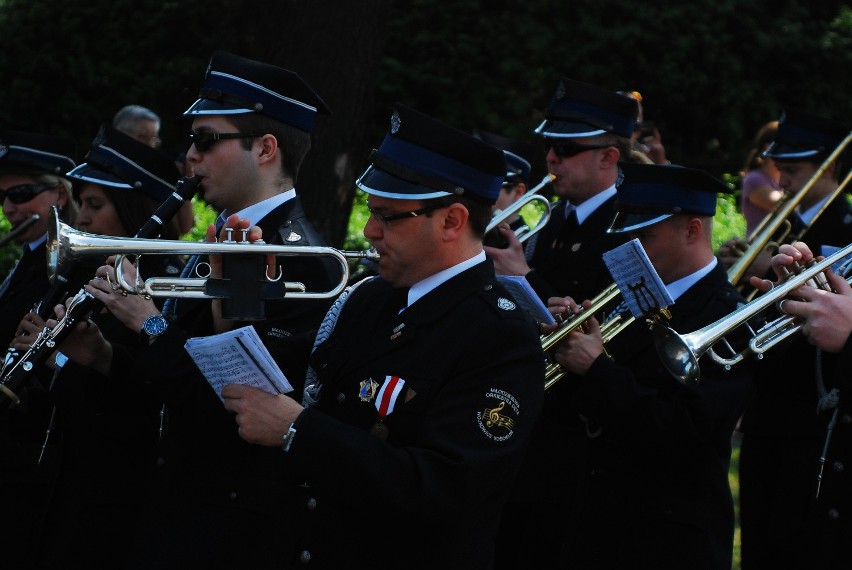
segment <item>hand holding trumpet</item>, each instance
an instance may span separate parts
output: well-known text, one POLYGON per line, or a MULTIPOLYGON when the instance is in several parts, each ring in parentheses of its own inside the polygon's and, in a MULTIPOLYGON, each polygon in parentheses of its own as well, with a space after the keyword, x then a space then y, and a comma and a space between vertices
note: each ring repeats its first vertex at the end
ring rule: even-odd
MULTIPOLYGON (((799 317, 803 320, 801 331, 810 343, 830 352, 838 352, 843 349, 852 331, 852 285, 829 269, 824 272, 832 291, 806 286, 798 287, 791 296, 780 301, 777 307, 784 313, 799 317)), ((772 267, 781 282, 789 272, 788 268, 805 264, 813 260, 820 261, 823 257, 816 258, 808 247, 803 241, 780 246, 779 253, 772 258, 772 267)), ((775 285, 767 280, 752 278, 750 283, 764 292, 769 290, 775 285)))

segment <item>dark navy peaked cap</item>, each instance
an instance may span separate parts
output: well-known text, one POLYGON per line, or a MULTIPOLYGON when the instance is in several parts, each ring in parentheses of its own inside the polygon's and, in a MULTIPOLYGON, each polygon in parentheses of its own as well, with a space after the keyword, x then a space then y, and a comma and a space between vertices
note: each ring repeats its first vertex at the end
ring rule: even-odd
POLYGON ((72 181, 89 182, 116 189, 139 190, 156 201, 162 202, 176 190, 175 185, 180 175, 173 159, 161 152, 109 126, 103 125, 93 140, 85 162, 66 174, 72 181))
POLYGON ((498 196, 506 171, 506 162, 502 151, 468 134, 448 126, 398 103, 392 109, 391 128, 379 148, 370 155, 371 164, 358 180, 356 185, 368 194, 397 199, 421 200, 453 195, 470 197, 493 204, 498 196))
POLYGON ((701 216, 714 216, 716 209, 717 193, 733 193, 733 189, 722 181, 701 170, 672 165, 665 165, 630 163, 620 163, 623 175, 616 186, 617 196, 615 205, 617 213, 608 231, 612 233, 632 231, 658 222, 677 214, 689 214, 701 216))
POLYGON ((588 137, 610 132, 627 138, 632 137, 638 117, 639 109, 638 101, 630 97, 592 85, 569 79, 562 78, 545 114, 545 120, 535 129, 535 133, 544 137, 557 138, 569 138, 588 137))
POLYGON ((475 131, 474 136, 481 139, 488 144, 503 150, 507 166, 504 183, 510 183, 529 182, 532 167, 530 161, 534 151, 532 144, 483 131, 475 131))
POLYGON ((32 170, 62 176, 76 165, 73 157, 75 153, 74 143, 68 139, 47 135, 6 130, 0 130, 0 170, 13 168, 32 170))
POLYGON ((330 109, 319 96, 297 73, 268 64, 252 60, 221 51, 216 51, 211 58, 198 99, 184 114, 185 116, 200 115, 218 115, 259 113, 306 132, 311 133, 317 113, 331 115, 330 109))
POLYGON ((778 161, 822 160, 835 149, 849 133, 849 129, 830 119, 797 110, 787 109, 782 114, 775 139, 763 155, 778 161))

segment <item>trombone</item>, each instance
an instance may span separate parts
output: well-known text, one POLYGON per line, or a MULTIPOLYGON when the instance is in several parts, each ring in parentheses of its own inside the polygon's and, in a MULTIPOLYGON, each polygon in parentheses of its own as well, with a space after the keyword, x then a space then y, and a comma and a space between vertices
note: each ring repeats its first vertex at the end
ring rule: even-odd
POLYGON ((4 246, 19 235, 20 235, 28 228, 40 219, 39 214, 34 214, 23 221, 0 238, 0 247, 4 246))
MULTIPOLYGON (((541 342, 543 351, 547 357, 547 363, 545 371, 545 390, 549 389, 565 376, 566 372, 555 360, 549 352, 561 341, 573 332, 588 332, 587 321, 597 313, 620 297, 620 291, 614 282, 591 300, 591 306, 587 309, 585 308, 560 324, 555 330, 541 337, 541 342)), ((634 321, 635 317, 631 315, 625 318, 621 314, 601 324, 601 333, 604 346, 634 321)))
MULTIPOLYGON (((840 157, 852 140, 852 132, 850 132, 817 169, 808 181, 795 195, 783 197, 770 214, 765 217, 748 238, 748 247, 741 257, 728 269, 728 280, 742 292, 745 287, 743 280, 747 270, 761 253, 769 247, 777 248, 778 244, 789 243, 800 238, 802 234, 808 227, 791 239, 792 225, 790 219, 795 210, 823 174, 830 164, 840 157)), ((815 221, 834 199, 841 194, 852 178, 852 169, 833 192, 813 218, 811 224, 815 221)), ((754 291, 747 298, 753 297, 754 291)))
MULTIPOLYGON (((756 354, 760 359, 763 353, 798 331, 802 326, 799 318, 789 315, 784 315, 764 324, 755 331, 749 321, 771 305, 782 300, 798 287, 804 285, 827 288, 827 282, 822 272, 852 253, 852 243, 820 261, 812 264, 790 277, 783 283, 715 322, 691 333, 681 335, 662 323, 655 322, 652 327, 656 347, 661 360, 671 374, 681 381, 695 383, 700 380, 700 368, 697 361, 706 353, 715 362, 728 369, 745 359, 749 354, 756 354), (751 336, 746 348, 738 352, 725 337, 743 325, 751 336), (725 355, 713 347, 720 342, 725 355)), ((852 277, 846 279, 852 281, 852 277)))
POLYGON ((541 182, 526 192, 517 200, 504 210, 496 211, 488 225, 485 232, 487 234, 496 228, 497 226, 518 213, 526 206, 535 202, 539 202, 544 208, 543 212, 537 223, 531 228, 527 226, 522 226, 514 232, 522 244, 533 235, 542 229, 547 223, 550 217, 552 204, 548 198, 540 194, 539 191, 549 184, 555 179, 555 175, 549 174, 543 178, 541 182))
POLYGON ((288 256, 325 256, 336 260, 340 267, 341 279, 335 287, 327 291, 306 291, 304 283, 288 282, 284 284, 288 296, 300 299, 322 299, 336 297, 346 287, 349 275, 348 259, 379 259, 376 251, 342 251, 331 247, 271 245, 263 243, 235 242, 211 243, 104 236, 75 230, 52 215, 48 230, 47 246, 48 270, 51 280, 58 274, 58 268, 64 264, 89 256, 98 255, 106 256, 115 255, 116 279, 124 290, 131 293, 156 297, 213 298, 206 290, 208 278, 150 278, 140 284, 137 271, 137 283, 129 285, 123 277, 122 260, 125 255, 137 255, 136 263, 138 267, 139 256, 146 254, 168 254, 172 255, 195 254, 203 255, 224 254, 242 254, 288 256))

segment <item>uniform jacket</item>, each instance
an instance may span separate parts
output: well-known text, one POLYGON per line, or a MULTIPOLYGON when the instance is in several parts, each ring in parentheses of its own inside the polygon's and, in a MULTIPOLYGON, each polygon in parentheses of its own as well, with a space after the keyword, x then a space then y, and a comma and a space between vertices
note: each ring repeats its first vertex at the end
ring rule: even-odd
MULTIPOLYGON (((279 449, 250 445, 239 437, 235 421, 183 348, 186 338, 213 334, 209 300, 180 300, 176 306, 177 320, 164 335, 130 361, 126 373, 165 402, 166 415, 163 435, 157 450, 154 480, 132 567, 178 568, 201 565, 210 568, 278 568, 284 555, 278 538, 290 531, 283 512, 282 455, 279 449)), ((300 391, 310 346, 304 338, 317 328, 331 301, 286 300, 266 303, 267 319, 254 323, 263 342, 271 349, 287 379, 300 391)), ((297 198, 277 207, 259 222, 266 243, 293 245, 326 245, 306 218, 297 198)), ((285 257, 280 260, 286 281, 301 281, 314 291, 330 291, 339 281, 340 273, 318 257, 303 258, 285 257)))
MULTIPOLYGON (((800 334, 795 334, 767 351, 754 365, 757 394, 747 409, 741 422, 743 434, 740 462, 740 495, 743 542, 742 556, 744 565, 773 566, 788 564, 802 549, 801 539, 805 531, 808 504, 813 499, 816 468, 823 441, 824 419, 815 414, 821 390, 817 378, 817 369, 821 370, 825 387, 833 374, 835 355, 821 353, 800 334)), ((852 242, 852 210, 844 193, 834 199, 801 237, 817 255, 823 245, 842 247, 852 242)), ((801 233, 801 226, 794 223, 794 233, 801 233)), ((767 318, 774 318, 778 314, 772 309, 767 318)))
POLYGON ((391 287, 380 278, 360 285, 343 306, 331 336, 316 349, 311 361, 322 386, 318 405, 309 408, 299 417, 296 436, 287 456, 287 469, 295 495, 298 517, 295 522, 292 568, 309 559, 311 568, 491 568, 497 521, 541 406, 543 387, 543 359, 536 329, 496 281, 490 260, 458 274, 417 301, 398 316, 387 305, 391 287), (394 398, 377 390, 395 377, 405 381, 394 398), (382 415, 383 404, 394 402, 392 411, 382 415))
MULTIPOLYGON (((55 406, 51 436, 39 469, 51 483, 40 491, 49 499, 38 539, 39 568, 98 567, 120 567, 140 516, 145 499, 144 489, 153 466, 153 455, 158 433, 161 404, 148 393, 140 391, 123 377, 115 374, 104 375, 69 360, 56 376, 50 391, 50 403, 55 406)), ((141 349, 140 334, 127 328, 104 309, 93 314, 91 318, 111 344, 129 349, 141 349)), ((176 277, 180 272, 182 263, 175 257, 151 256, 142 259, 142 275, 176 277)))
POLYGON ((852 511, 852 483, 849 472, 852 461, 852 385, 849 372, 852 361, 852 340, 848 340, 843 350, 834 375, 828 382, 828 387, 839 390, 840 402, 836 410, 830 408, 821 414, 820 454, 824 461, 818 497, 816 493, 817 476, 813 480, 814 501, 807 522, 806 540, 801 552, 800 566, 839 568, 847 566, 852 556, 852 546, 849 539, 852 534, 852 523, 849 518, 852 511), (828 445, 822 453, 826 440, 828 445))
MULTIPOLYGON (((575 405, 586 422, 590 441, 589 471, 576 531, 569 539, 567 558, 569 568, 707 568, 728 570, 731 565, 734 524, 733 504, 728 479, 732 432, 751 390, 751 382, 747 366, 742 364, 725 373, 707 361, 702 363, 702 376, 698 385, 685 385, 674 379, 663 367, 646 324, 639 319, 606 345, 612 357, 600 356, 580 381, 575 405)), ((679 297, 671 308, 672 318, 668 324, 681 333, 691 332, 732 312, 742 298, 728 282, 725 271, 719 265, 679 297)))

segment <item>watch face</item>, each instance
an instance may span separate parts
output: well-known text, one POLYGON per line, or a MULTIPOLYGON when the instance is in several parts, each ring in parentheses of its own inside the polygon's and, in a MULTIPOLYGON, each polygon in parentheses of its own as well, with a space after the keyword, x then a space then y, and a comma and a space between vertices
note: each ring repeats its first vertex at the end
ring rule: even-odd
POLYGON ((167 322, 165 318, 160 315, 153 315, 146 319, 143 326, 144 331, 149 335, 154 336, 162 334, 167 329, 167 322))

